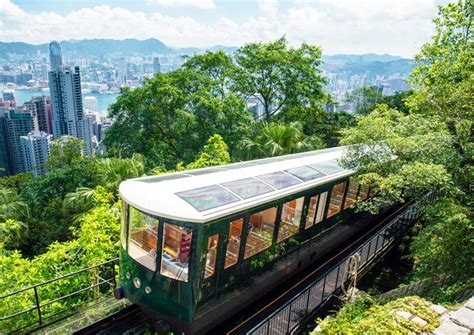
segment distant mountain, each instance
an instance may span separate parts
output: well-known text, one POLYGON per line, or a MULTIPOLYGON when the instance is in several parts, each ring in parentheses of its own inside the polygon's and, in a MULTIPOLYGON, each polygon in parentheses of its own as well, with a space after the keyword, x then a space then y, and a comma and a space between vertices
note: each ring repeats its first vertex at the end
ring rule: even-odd
POLYGON ((408 74, 415 67, 414 60, 386 54, 382 55, 372 54, 354 55, 343 54, 339 55, 330 55, 332 56, 323 55, 323 69, 328 72, 335 73, 345 73, 349 76, 355 74, 364 74, 370 78, 375 77, 379 75, 384 76, 390 75, 395 73, 408 74))
MULTIPOLYGON (((128 39, 122 40, 104 39, 69 40, 60 42, 62 47, 63 52, 70 52, 77 55, 92 56, 98 57, 102 55, 107 55, 114 54, 123 56, 140 55, 150 55, 154 53, 165 54, 171 54, 169 53, 190 55, 208 50, 214 51, 221 50, 227 53, 232 53, 238 48, 218 45, 207 49, 195 48, 170 48, 158 39, 152 38, 146 40, 128 39)), ((33 45, 21 42, 0 42, 0 58, 5 58, 8 53, 15 54, 35 54, 39 51, 41 53, 48 53, 48 44, 33 45)))
POLYGON ((415 66, 413 60, 405 59, 399 59, 401 60, 388 61, 384 62, 380 61, 376 61, 345 64, 340 70, 347 72, 351 74, 362 73, 369 73, 373 75, 383 75, 389 73, 409 73, 415 66))
MULTIPOLYGON (((119 40, 109 39, 96 39, 74 40, 60 41, 61 45, 64 52, 71 52, 79 55, 94 56, 113 54, 128 56, 136 54, 147 55, 155 53, 167 54, 170 53, 191 55, 195 53, 200 53, 206 50, 214 51, 221 50, 227 53, 234 53, 239 47, 218 45, 207 48, 196 48, 192 47, 180 48, 175 48, 169 47, 159 40, 154 38, 144 40, 132 39, 119 40)), ((352 63, 379 62, 389 62, 403 59, 402 57, 385 54, 381 55, 371 53, 359 55, 346 54, 328 55, 323 55, 324 62, 329 66, 340 66, 352 63)), ((5 58, 8 53, 15 54, 34 54, 38 52, 43 53, 48 53, 48 43, 36 45, 20 42, 0 42, 0 58, 5 58)))
POLYGON ((367 54, 356 55, 348 54, 326 55, 323 55, 323 60, 328 63, 332 63, 345 64, 350 63, 371 62, 376 62, 374 61, 383 62, 387 62, 404 59, 403 57, 386 54, 380 55, 372 53, 367 54))
MULTIPOLYGON (((123 40, 103 39, 69 40, 60 42, 63 52, 71 52, 79 55, 98 56, 109 54, 116 54, 126 56, 137 54, 148 55, 154 53, 161 53, 165 54, 171 52, 171 49, 157 39, 152 38, 147 40, 127 39, 123 40)), ((34 54, 37 52, 48 53, 48 44, 35 45, 18 42, 5 43, 0 41, 0 57, 4 58, 8 53, 21 54, 34 54)))

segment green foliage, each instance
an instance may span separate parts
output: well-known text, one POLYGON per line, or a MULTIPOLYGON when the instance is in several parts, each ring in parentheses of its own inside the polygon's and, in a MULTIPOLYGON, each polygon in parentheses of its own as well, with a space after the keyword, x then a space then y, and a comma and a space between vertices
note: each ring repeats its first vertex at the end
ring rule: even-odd
POLYGON ((356 126, 343 131, 344 137, 342 144, 350 145, 343 163, 352 168, 357 168, 359 174, 358 178, 362 185, 368 186, 377 189, 376 197, 363 203, 359 203, 359 208, 375 212, 381 207, 400 201, 407 196, 415 198, 421 198, 427 191, 431 191, 440 196, 447 196, 458 192, 454 182, 459 160, 453 149, 452 139, 443 121, 434 116, 429 118, 418 114, 404 114, 389 108, 385 105, 379 105, 370 115, 358 117, 356 126))
POLYGON ((251 136, 243 138, 239 144, 241 157, 245 159, 252 159, 273 156, 277 156, 294 153, 318 149, 325 146, 317 136, 307 136, 303 133, 301 123, 295 122, 289 124, 275 123, 269 123, 265 121, 261 121, 252 129, 251 136))
POLYGON ((358 115, 368 115, 375 109, 378 104, 385 104, 390 107, 406 114, 410 111, 406 103, 409 97, 413 94, 413 90, 409 90, 401 92, 397 91, 393 95, 385 96, 378 90, 376 86, 363 86, 358 88, 346 97, 346 101, 355 103, 355 113, 358 115))
POLYGON ((345 304, 335 317, 328 317, 319 323, 321 331, 315 331, 311 333, 312 335, 321 334, 404 334, 418 332, 432 332, 439 324, 439 317, 437 313, 430 308, 431 304, 427 301, 418 297, 411 297, 401 298, 390 302, 384 305, 379 305, 368 295, 363 293, 353 301, 345 304), (411 322, 393 313, 392 311, 406 311, 423 319, 428 322, 426 326, 421 326, 415 322, 411 322))
POLYGON ((322 88, 326 81, 322 76, 320 66, 322 62, 321 57, 321 48, 303 43, 298 49, 289 47, 286 38, 282 37, 278 40, 266 43, 250 43, 238 49, 235 54, 235 58, 237 66, 233 80, 232 89, 247 97, 253 97, 263 104, 265 116, 267 118, 292 108, 317 105, 326 98, 322 88))
POLYGON ((50 156, 49 156, 47 165, 51 168, 56 168, 69 167, 85 159, 83 155, 84 149, 84 142, 74 137, 68 136, 69 137, 64 137, 54 141, 51 144, 50 156))
POLYGON ((449 199, 441 199, 427 208, 425 216, 427 221, 426 225, 414 239, 411 245, 412 256, 415 261, 415 276, 418 278, 435 278, 441 274, 450 274, 459 282, 464 278, 474 278, 474 268, 471 263, 474 258, 474 224, 469 216, 470 214, 467 208, 459 205, 449 199))
POLYGON ((147 168, 173 169, 180 161, 187 165, 196 158, 196 153, 202 148, 209 137, 215 134, 221 135, 232 150, 240 137, 246 133, 249 126, 253 121, 250 112, 246 109, 244 100, 230 91, 222 90, 222 78, 210 76, 213 71, 227 73, 214 63, 208 64, 208 58, 191 58, 182 69, 166 74, 159 74, 154 78, 146 81, 142 87, 132 90, 126 88, 111 109, 111 116, 115 118, 115 122, 108 131, 105 141, 111 154, 130 158, 135 152, 145 156, 147 168), (206 71, 200 72, 200 68, 206 68, 206 71))
POLYGON ((106 189, 113 194, 117 194, 120 183, 127 179, 139 177, 143 175, 145 171, 145 161, 144 157, 138 154, 134 154, 131 158, 127 159, 113 158, 105 158, 97 160, 96 164, 100 183, 106 189))
POLYGON ((293 122, 298 122, 302 124, 304 134, 308 136, 317 136, 325 143, 327 147, 331 147, 338 146, 341 135, 341 129, 351 127, 355 125, 355 118, 353 115, 346 112, 329 112, 316 106, 310 108, 303 106, 296 108, 291 108, 275 117, 279 121, 285 124, 289 124, 293 122))
POLYGON ((31 256, 43 252, 50 243, 56 240, 60 241, 64 241, 71 237, 69 231, 69 227, 74 224, 76 215, 81 213, 82 208, 63 208, 63 201, 67 193, 75 192, 78 187, 94 188, 98 182, 98 176, 97 167, 93 159, 81 159, 69 165, 64 165, 52 169, 46 174, 30 180, 25 184, 19 198, 29 205, 31 214, 28 218, 24 220, 28 228, 26 232, 18 242, 12 247, 17 248, 23 251, 24 255, 31 256))
POLYGON ((454 140, 455 148, 463 158, 463 166, 472 165, 473 146, 474 98, 474 61, 473 20, 474 6, 472 0, 460 0, 456 3, 449 3, 445 6, 439 6, 439 15, 434 21, 436 28, 436 33, 433 37, 431 42, 424 45, 416 58, 418 65, 411 74, 411 81, 415 88, 414 94, 409 100, 409 105, 414 111, 427 115, 437 115, 445 122, 454 140))
MULTIPOLYGON (((44 253, 31 259, 23 258, 20 252, 16 251, 5 254, 0 254, 0 294, 1 295, 90 266, 95 265, 116 257, 119 249, 119 236, 120 226, 118 217, 113 209, 121 204, 111 205, 112 194, 108 193, 103 189, 97 188, 95 193, 97 206, 82 217, 78 228, 72 230, 72 240, 65 242, 53 242, 44 253)), ((76 276, 67 278, 52 285, 43 286, 40 290, 41 302, 46 302, 54 299, 61 295, 65 295, 90 284, 92 279, 88 273, 83 276, 76 276)), ((34 305, 34 297, 29 290, 21 296, 13 296, 3 300, 0 309, 0 316, 8 315, 13 311, 29 308, 34 305)), ((87 296, 91 297, 92 291, 88 291, 83 295, 55 303, 48 308, 48 313, 52 314, 81 303, 87 296)), ((18 325, 18 322, 23 322, 27 319, 36 317, 36 315, 27 314, 21 318, 13 320, 9 325, 5 324, 5 327, 18 325)))
POLYGON ((230 163, 230 157, 227 144, 226 144, 221 136, 216 134, 209 138, 207 143, 204 147, 198 158, 193 162, 184 167, 178 164, 177 171, 201 168, 219 165, 222 165, 230 163))

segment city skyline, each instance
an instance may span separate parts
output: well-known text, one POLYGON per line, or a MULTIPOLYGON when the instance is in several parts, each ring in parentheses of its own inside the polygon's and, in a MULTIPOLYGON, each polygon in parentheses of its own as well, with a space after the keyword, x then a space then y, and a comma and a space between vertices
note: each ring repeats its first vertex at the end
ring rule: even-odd
POLYGON ((437 12, 436 5, 446 3, 444 0, 386 1, 367 0, 359 1, 331 1, 327 0, 309 1, 284 1, 268 0, 236 2, 232 1, 207 0, 203 1, 175 0, 118 1, 102 0, 69 2, 58 7, 58 1, 48 0, 42 2, 18 0, 0 0, 3 10, 0 23, 4 28, 0 38, 3 42, 20 41, 36 44, 57 40, 96 38, 112 38, 116 39, 133 38, 143 39, 156 37, 172 47, 209 47, 217 44, 239 46, 245 43, 256 41, 267 41, 285 35, 291 44, 296 45, 305 42, 322 46, 324 54, 351 53, 387 53, 411 58, 423 43, 429 40, 434 31, 431 19, 437 12))

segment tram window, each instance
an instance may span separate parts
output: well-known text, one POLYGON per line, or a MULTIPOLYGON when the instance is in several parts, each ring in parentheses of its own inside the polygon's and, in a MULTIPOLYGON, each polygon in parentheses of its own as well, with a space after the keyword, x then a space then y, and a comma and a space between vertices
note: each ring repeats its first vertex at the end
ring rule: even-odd
POLYGON ((247 239, 246 243, 244 259, 246 259, 270 247, 272 243, 273 236, 275 224, 277 213, 277 207, 273 207, 257 213, 252 214, 249 218, 247 239))
POLYGON ((126 202, 124 201, 122 201, 122 206, 121 219, 122 217, 121 226, 121 231, 120 236, 121 244, 124 249, 126 249, 127 229, 127 218, 128 212, 127 214, 128 208, 128 206, 126 202))
POLYGON ((358 197, 359 198, 357 199, 362 201, 367 199, 368 197, 368 187, 366 186, 361 186, 360 189, 358 197))
POLYGON ((129 209, 129 225, 128 248, 128 254, 135 260, 149 269, 153 271, 157 268, 155 263, 157 247, 157 238, 159 222, 158 220, 130 206, 129 209))
POLYGON ((300 197, 300 198, 292 200, 283 204, 281 216, 281 222, 278 235, 277 241, 280 242, 294 235, 299 231, 299 227, 301 219, 302 212, 304 201, 304 197, 300 197))
POLYGON ((231 221, 229 225, 228 238, 226 254, 224 268, 227 268, 237 263, 238 262, 242 231, 244 219, 242 218, 235 220, 231 221))
POLYGON ((337 214, 341 211, 342 207, 342 201, 343 201, 346 184, 346 182, 342 182, 334 186, 332 190, 327 217, 331 217, 337 214))
POLYGON ((345 209, 352 206, 356 201, 359 188, 359 183, 353 180, 352 179, 349 183, 349 185, 346 196, 344 204, 344 209, 345 209))
POLYGON ((326 204, 328 192, 327 191, 325 192, 320 194, 319 197, 319 201, 318 208, 317 212, 316 219, 315 223, 318 223, 322 221, 324 217, 324 215, 326 204))
POLYGON ((215 271, 215 267, 217 255, 217 249, 219 237, 219 234, 216 234, 209 237, 208 238, 208 247, 206 256, 205 273, 204 278, 207 278, 213 275, 215 271))
POLYGON ((177 280, 187 282, 188 278, 189 262, 191 254, 192 234, 192 230, 188 228, 180 227, 167 223, 164 224, 162 256, 160 273, 165 276, 177 280))
POLYGON ((316 215, 317 208, 319 195, 314 195, 316 196, 311 197, 309 201, 308 209, 306 217, 305 228, 306 229, 310 228, 313 225, 316 215))

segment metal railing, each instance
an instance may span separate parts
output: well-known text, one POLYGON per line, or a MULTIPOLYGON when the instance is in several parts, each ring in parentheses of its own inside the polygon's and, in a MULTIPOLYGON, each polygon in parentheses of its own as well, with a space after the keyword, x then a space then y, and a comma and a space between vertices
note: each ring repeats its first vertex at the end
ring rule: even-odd
POLYGON ((404 234, 419 215, 420 203, 412 203, 389 219, 389 223, 385 225, 359 247, 330 268, 300 292, 282 305, 276 310, 265 318, 246 333, 247 334, 263 335, 268 334, 289 334, 294 333, 302 322, 312 315, 340 289, 350 278, 346 271, 348 259, 355 254, 359 254, 360 258, 359 268, 363 271, 374 260, 384 253, 404 234))
POLYGON ((8 333, 24 333, 36 330, 60 321, 74 314, 82 308, 93 305, 106 296, 110 296, 117 283, 117 275, 118 257, 106 262, 92 266, 49 280, 31 286, 0 296, 0 331, 8 333), (49 299, 45 296, 54 297, 49 299))

